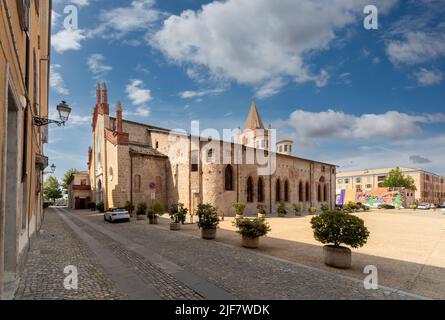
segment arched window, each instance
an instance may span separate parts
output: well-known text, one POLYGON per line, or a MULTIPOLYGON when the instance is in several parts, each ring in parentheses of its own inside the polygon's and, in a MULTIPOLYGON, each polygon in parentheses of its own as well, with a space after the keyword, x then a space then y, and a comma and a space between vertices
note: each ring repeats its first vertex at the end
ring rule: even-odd
POLYGON ((318 184, 317 197, 318 202, 321 202, 322 200, 322 196, 321 192, 322 194, 322 189, 321 184, 318 184))
POLYGON ((207 162, 209 163, 213 161, 214 151, 213 149, 209 149, 207 153, 207 162))
POLYGON ((258 202, 264 202, 264 187, 263 178, 260 177, 258 180, 258 202))
POLYGON ((249 177, 247 180, 247 189, 246 187, 247 195, 247 202, 253 202, 253 181, 252 177, 249 177))
POLYGON ((298 193, 298 198, 299 202, 303 202, 304 201, 303 192, 304 192, 303 187, 303 182, 301 181, 299 182, 298 193))
POLYGON ((284 200, 285 202, 289 202, 289 183, 287 179, 284 184, 284 200))
POLYGON ((276 197, 276 202, 280 202, 281 200, 281 184, 280 179, 277 179, 276 182, 276 192, 275 199, 276 197))
POLYGON ((324 186, 324 192, 323 190, 324 197, 323 195, 324 201, 325 202, 329 201, 328 200, 328 187, 326 183, 324 186))
POLYGON ((139 175, 135 175, 134 178, 134 192, 140 192, 141 188, 141 176, 139 175))
POLYGON ((225 170, 225 190, 228 191, 232 191, 234 190, 233 181, 233 171, 231 166, 229 165, 228 165, 225 170))
POLYGON ((306 202, 310 202, 310 186, 309 182, 306 182, 305 191, 306 198, 306 202))

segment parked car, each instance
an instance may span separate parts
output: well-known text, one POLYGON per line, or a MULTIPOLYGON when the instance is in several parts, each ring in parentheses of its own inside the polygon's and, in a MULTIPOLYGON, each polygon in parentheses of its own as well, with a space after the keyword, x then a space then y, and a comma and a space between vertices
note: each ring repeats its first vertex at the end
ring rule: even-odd
POLYGON ((120 221, 124 221, 129 222, 130 220, 130 216, 127 210, 122 208, 113 208, 104 213, 104 220, 110 222, 120 221))
POLYGON ((420 205, 419 203, 418 209, 423 210, 429 210, 431 207, 432 206, 428 203, 421 203, 420 205))
POLYGON ((445 203, 441 203, 443 204, 440 204, 436 207, 439 208, 445 209, 445 203))

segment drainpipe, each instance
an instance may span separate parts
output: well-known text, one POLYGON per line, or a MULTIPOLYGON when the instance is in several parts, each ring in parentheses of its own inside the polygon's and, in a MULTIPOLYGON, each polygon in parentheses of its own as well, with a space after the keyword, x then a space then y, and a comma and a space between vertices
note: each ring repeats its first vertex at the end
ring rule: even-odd
MULTIPOLYGON (((131 150, 129 151, 130 159, 130 202, 132 206, 133 204, 133 156, 131 150)), ((133 216, 133 211, 132 214, 133 216)))

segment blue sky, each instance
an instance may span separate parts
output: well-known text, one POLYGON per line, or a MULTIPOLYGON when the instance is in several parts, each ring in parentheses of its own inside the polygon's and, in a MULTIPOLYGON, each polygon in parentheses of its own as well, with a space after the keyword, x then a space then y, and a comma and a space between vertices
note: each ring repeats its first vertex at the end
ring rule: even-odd
POLYGON ((445 89, 444 85, 445 59, 445 1, 433 0, 407 1, 388 0, 384 1, 338 0, 331 1, 285 0, 280 1, 258 0, 201 1, 193 0, 160 1, 152 0, 53 0, 52 60, 50 104, 51 116, 55 117, 55 105, 64 98, 73 108, 72 118, 65 128, 51 127, 46 153, 57 167, 56 176, 61 177, 68 168, 86 169, 87 151, 91 143, 91 114, 95 101, 95 88, 97 81, 107 81, 112 115, 116 100, 122 100, 125 118, 168 128, 180 128, 190 131, 190 120, 199 120, 202 128, 234 128, 243 125, 251 100, 255 99, 264 122, 278 129, 278 138, 291 138, 295 141, 294 155, 337 164, 341 170, 399 166, 420 167, 439 174, 445 174, 445 89), (363 7, 373 3, 379 10, 379 30, 365 30, 363 7), (78 12, 78 29, 66 29, 64 25, 67 5, 75 5, 78 12))

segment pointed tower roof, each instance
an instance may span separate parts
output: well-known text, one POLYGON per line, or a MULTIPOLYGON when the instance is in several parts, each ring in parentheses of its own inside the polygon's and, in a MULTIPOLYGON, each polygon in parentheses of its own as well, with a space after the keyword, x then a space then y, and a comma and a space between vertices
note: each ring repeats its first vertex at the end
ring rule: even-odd
POLYGON ((257 102, 253 101, 252 102, 248 116, 244 126, 244 130, 248 129, 252 130, 259 129, 265 129, 257 108, 256 103, 257 102))

